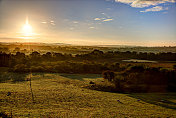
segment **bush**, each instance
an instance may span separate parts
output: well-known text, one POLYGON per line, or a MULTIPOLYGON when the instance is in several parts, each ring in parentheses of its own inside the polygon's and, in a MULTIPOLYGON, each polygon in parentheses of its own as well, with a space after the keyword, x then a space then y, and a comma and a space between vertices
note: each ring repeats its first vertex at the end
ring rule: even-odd
POLYGON ((89 88, 89 89, 101 91, 112 92, 118 92, 115 90, 117 90, 114 84, 108 81, 102 81, 104 82, 100 81, 98 82, 94 82, 94 84, 90 84, 90 82, 88 86, 85 86, 85 88, 89 88))
POLYGON ((137 66, 132 66, 129 71, 136 72, 143 72, 145 69, 146 68, 142 65, 135 65, 137 66))
POLYGON ((115 76, 114 72, 112 71, 107 70, 109 71, 104 71, 103 74, 103 78, 108 80, 109 81, 113 81, 115 76))
POLYGON ((110 71, 106 71, 103 73, 103 77, 114 84, 115 85, 117 90, 121 92, 161 92, 172 91, 176 91, 176 71, 172 70, 165 69, 159 68, 145 68, 141 66, 133 66, 135 67, 131 67, 131 69, 120 73, 116 73, 114 78, 112 82, 112 80, 110 77, 110 71))

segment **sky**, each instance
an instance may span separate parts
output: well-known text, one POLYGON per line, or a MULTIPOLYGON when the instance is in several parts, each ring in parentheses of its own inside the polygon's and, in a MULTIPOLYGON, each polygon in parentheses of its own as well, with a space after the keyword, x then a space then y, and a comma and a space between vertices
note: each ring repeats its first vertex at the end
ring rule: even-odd
POLYGON ((176 0, 0 0, 0 42, 31 42, 54 43, 62 43, 82 45, 121 45, 144 46, 176 46, 176 0))

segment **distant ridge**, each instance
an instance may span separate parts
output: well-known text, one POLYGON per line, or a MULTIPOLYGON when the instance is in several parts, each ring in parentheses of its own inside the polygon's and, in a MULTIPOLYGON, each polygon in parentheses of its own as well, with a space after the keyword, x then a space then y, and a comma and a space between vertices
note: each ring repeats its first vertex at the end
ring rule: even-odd
POLYGON ((62 46, 66 45, 64 46, 84 46, 88 47, 90 46, 93 47, 91 46, 96 47, 104 47, 119 48, 133 48, 134 47, 145 48, 149 47, 154 48, 158 48, 167 47, 165 48, 169 47, 172 48, 176 48, 176 46, 143 46, 129 45, 78 45, 74 44, 62 43, 49 43, 35 42, 0 42, 0 44, 6 44, 6 45, 10 44, 14 44, 21 45, 19 44, 27 45, 25 44, 32 45, 56 45, 60 46, 58 45, 62 46))
POLYGON ((144 46, 137 46, 133 45, 135 46, 131 45, 95 45, 93 46, 102 47, 146 47, 144 46))

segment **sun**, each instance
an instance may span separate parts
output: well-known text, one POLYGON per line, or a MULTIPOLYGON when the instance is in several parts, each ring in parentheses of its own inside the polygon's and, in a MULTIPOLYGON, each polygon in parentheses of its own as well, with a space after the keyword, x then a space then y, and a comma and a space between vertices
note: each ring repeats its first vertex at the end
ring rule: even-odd
POLYGON ((29 37, 33 35, 32 28, 33 27, 29 24, 28 19, 27 17, 26 19, 26 23, 23 25, 22 32, 25 37, 29 37))

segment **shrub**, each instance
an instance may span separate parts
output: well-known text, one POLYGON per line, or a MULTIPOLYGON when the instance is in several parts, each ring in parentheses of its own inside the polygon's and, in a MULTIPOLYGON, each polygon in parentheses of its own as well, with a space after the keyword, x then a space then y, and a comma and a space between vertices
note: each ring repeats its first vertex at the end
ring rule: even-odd
POLYGON ((141 66, 133 66, 131 69, 120 73, 116 73, 114 78, 113 81, 111 80, 110 75, 110 71, 105 71, 103 74, 104 78, 111 82, 115 84, 117 90, 121 92, 161 92, 172 91, 176 91, 176 72, 173 70, 164 69, 160 68, 144 68, 141 66))
POLYGON ((136 72, 141 72, 145 70, 145 67, 142 65, 134 65, 136 66, 132 66, 129 71, 136 72))
POLYGON ((112 71, 107 70, 109 71, 104 71, 103 74, 103 78, 108 80, 109 81, 113 81, 115 76, 114 72, 112 71))

